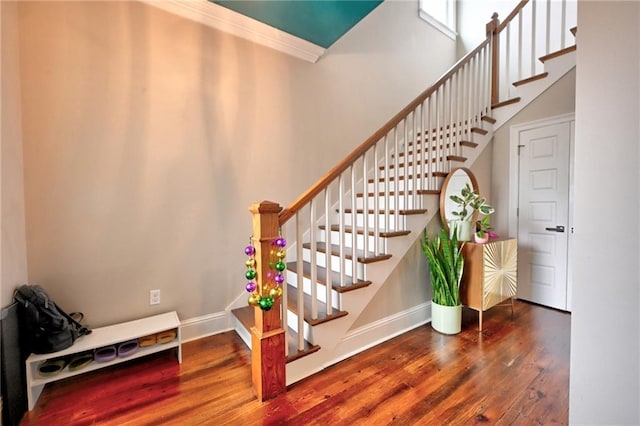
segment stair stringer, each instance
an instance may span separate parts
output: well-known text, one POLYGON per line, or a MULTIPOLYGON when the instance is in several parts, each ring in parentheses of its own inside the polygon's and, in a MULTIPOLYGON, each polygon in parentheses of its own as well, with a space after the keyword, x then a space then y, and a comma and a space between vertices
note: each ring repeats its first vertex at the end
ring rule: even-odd
MULTIPOLYGON (((422 195, 423 206, 428 210, 426 214, 420 215, 411 215, 406 218, 406 229, 411 231, 409 235, 391 238, 387 243, 387 252, 393 255, 386 261, 369 264, 365 266, 365 276, 373 282, 370 286, 342 294, 341 309, 346 311, 350 314, 335 320, 320 324, 311 327, 311 333, 314 344, 320 346, 321 350, 287 363, 286 374, 287 386, 320 371, 354 353, 354 349, 349 349, 349 353, 343 353, 338 350, 354 323, 360 315, 368 306, 378 291, 382 287, 410 249, 420 238, 424 229, 434 216, 439 214, 439 195, 422 195)), ((493 136, 492 124, 484 123, 484 128, 489 132, 485 135, 474 135, 474 142, 479 143, 475 149, 467 149, 465 153, 467 160, 463 163, 454 164, 450 168, 461 167, 470 167, 488 145, 493 136)), ((357 352, 368 349, 364 347, 357 352)), ((395 337, 391 334, 388 338, 395 337)))
POLYGON ((547 77, 539 80, 534 81, 512 89, 513 97, 520 97, 520 102, 494 109, 492 112, 492 117, 497 120, 493 128, 496 131, 513 117, 527 105, 539 96, 545 91, 576 66, 576 51, 573 51, 548 60, 544 64, 544 71, 549 73, 547 77))

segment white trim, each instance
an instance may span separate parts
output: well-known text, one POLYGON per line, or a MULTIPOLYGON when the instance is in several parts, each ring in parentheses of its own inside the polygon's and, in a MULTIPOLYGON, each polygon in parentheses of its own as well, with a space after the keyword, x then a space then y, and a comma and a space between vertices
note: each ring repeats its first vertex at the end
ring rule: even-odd
POLYGON ((181 321, 180 330, 183 343, 228 331, 234 329, 230 326, 229 317, 230 313, 225 312, 221 312, 210 314, 181 321))
POLYGON ((153 6, 168 12, 200 23, 215 29, 231 34, 309 62, 314 63, 327 51, 322 47, 282 31, 258 21, 206 0, 137 0, 143 3, 153 6))
POLYGON ((425 0, 419 0, 419 17, 450 38, 455 41, 458 34, 455 30, 456 14, 456 2, 452 0, 448 0, 447 20, 450 22, 444 22, 430 14, 427 10, 425 0))
POLYGON ((336 348, 335 352, 335 356, 327 365, 331 365, 382 343, 395 337, 427 323, 431 321, 431 302, 429 301, 363 326, 348 332, 336 348))

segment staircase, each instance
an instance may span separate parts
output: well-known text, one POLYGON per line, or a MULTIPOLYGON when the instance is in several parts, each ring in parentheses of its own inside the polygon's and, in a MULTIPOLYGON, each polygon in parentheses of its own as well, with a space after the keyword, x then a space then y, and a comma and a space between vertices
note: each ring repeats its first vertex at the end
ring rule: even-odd
MULTIPOLYGON (((443 180, 453 168, 470 166, 492 139, 493 132, 575 66, 575 45, 565 47, 565 36, 558 37, 562 42, 554 51, 552 42, 545 42, 537 63, 526 64, 521 53, 510 58, 512 46, 524 44, 510 39, 513 32, 522 38, 522 28, 533 27, 544 8, 536 7, 537 2, 525 0, 500 24, 495 15, 487 27, 488 39, 454 65, 445 75, 388 122, 290 206, 280 212, 279 223, 282 234, 288 240, 286 285, 282 297, 282 326, 287 335, 286 366, 286 384, 293 383, 353 354, 353 348, 344 347, 343 342, 351 327, 410 249, 416 244, 427 224, 439 212, 439 190, 443 180), (511 87, 501 90, 499 80, 515 81, 511 87)), ((254 326, 254 307, 246 306, 233 310, 236 332, 251 346, 250 328, 254 326)), ((563 8, 558 31, 568 31, 563 1, 563 8)), ((542 47, 534 41, 529 56, 537 53, 542 47)), ((551 19, 545 17, 546 35, 551 34, 551 19)))

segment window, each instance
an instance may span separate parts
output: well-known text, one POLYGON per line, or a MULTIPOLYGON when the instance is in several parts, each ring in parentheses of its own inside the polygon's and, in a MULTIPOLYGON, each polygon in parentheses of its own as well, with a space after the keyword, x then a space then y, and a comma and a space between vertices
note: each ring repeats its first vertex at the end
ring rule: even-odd
POLYGON ((455 30, 456 18, 456 4, 455 0, 419 0, 419 11, 420 17, 451 38, 455 40, 457 35, 455 30))

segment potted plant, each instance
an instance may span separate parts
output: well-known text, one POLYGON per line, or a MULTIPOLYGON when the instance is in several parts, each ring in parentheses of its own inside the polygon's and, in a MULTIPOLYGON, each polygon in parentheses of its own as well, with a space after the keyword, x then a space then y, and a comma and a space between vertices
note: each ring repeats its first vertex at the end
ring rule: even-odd
POLYGON ((476 221, 476 230, 474 236, 474 241, 477 243, 487 243, 492 234, 491 230, 493 229, 489 222, 489 215, 485 215, 481 220, 476 221))
POLYGON ((458 240, 463 241, 471 241, 474 234, 474 224, 472 221, 473 216, 476 211, 487 216, 491 214, 496 210, 486 202, 486 198, 474 192, 468 183, 461 189, 460 195, 453 194, 449 198, 459 206, 459 210, 450 212, 458 219, 449 224, 452 229, 454 224, 458 234, 458 240))
POLYGON ((462 308, 459 289, 464 267, 464 259, 462 255, 462 244, 458 244, 456 232, 448 233, 444 228, 434 238, 430 238, 425 228, 421 244, 424 253, 429 265, 429 273, 433 292, 432 305, 432 326, 435 330, 444 334, 455 334, 461 331, 462 308))

